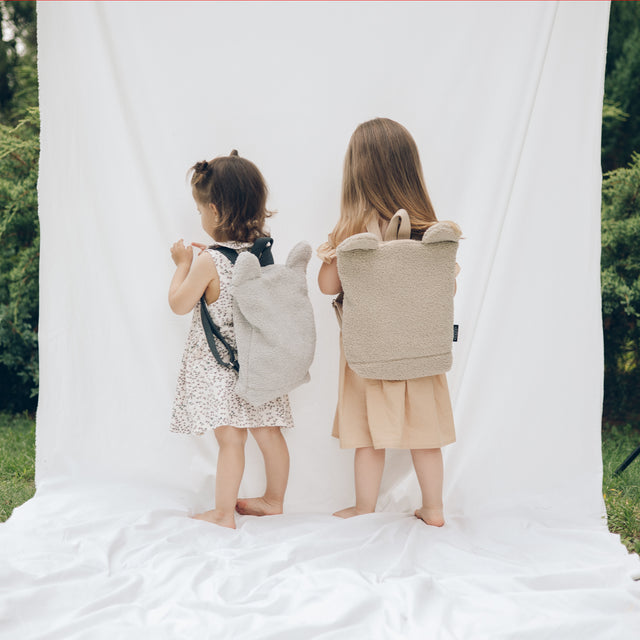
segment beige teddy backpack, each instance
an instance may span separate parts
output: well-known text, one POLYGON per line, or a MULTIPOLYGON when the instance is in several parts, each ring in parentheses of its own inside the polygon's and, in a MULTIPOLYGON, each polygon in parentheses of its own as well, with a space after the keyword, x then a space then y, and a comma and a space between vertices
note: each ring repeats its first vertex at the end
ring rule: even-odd
POLYGON ((452 367, 453 320, 457 248, 461 232, 455 224, 440 221, 425 231, 422 240, 410 240, 411 229, 409 216, 405 210, 399 210, 391 220, 383 240, 376 225, 372 232, 357 234, 346 239, 337 248, 337 268, 344 292, 342 310, 342 334, 345 357, 350 367, 361 377, 388 380, 403 380, 444 373, 452 367))

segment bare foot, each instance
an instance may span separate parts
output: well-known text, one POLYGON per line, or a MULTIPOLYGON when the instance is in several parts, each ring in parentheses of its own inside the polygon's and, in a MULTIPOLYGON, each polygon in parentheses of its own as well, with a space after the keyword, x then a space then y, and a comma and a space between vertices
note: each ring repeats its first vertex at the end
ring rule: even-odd
POLYGON ((282 502, 276 502, 267 500, 265 497, 256 497, 258 498, 239 499, 236 504, 236 511, 242 515, 260 516, 271 515, 283 514, 283 506, 282 502))
POLYGON ((442 508, 427 508, 423 507, 416 510, 414 515, 418 518, 421 519, 428 525, 439 527, 443 526, 445 522, 442 508))
POLYGON ((364 515, 369 513, 373 513, 373 509, 372 511, 360 510, 355 507, 349 507, 351 508, 346 508, 336 512, 332 514, 337 517, 344 518, 348 518, 360 515, 364 515))
POLYGON ((212 523, 221 526, 234 529, 236 528, 234 515, 221 513, 214 509, 192 516, 192 518, 212 523))

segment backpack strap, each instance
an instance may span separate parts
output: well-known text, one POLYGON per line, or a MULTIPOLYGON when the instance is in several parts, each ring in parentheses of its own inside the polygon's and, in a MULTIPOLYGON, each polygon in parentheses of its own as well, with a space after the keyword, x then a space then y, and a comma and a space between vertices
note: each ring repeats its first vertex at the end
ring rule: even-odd
POLYGON ((411 235, 411 224, 409 216, 406 210, 400 208, 391 219, 385 233, 384 238, 384 242, 399 239, 409 239, 411 235))
POLYGON ((200 314, 205 336, 211 351, 217 363, 225 368, 239 371, 239 365, 237 359, 237 353, 224 337, 219 328, 215 323, 208 312, 205 294, 203 294, 200 300, 200 314), (223 360, 216 343, 216 338, 227 353, 228 360, 223 360))
MULTIPOLYGON (((237 353, 224 337, 209 313, 204 292, 200 300, 200 312, 202 324, 209 347, 217 363, 228 369, 239 371, 239 364, 237 358, 237 353), (224 360, 220 353, 216 339, 226 353, 228 359, 224 360)), ((268 237, 257 239, 249 250, 258 258, 261 266, 266 266, 274 263, 271 248, 274 239, 268 237)), ((209 247, 220 252, 234 265, 239 254, 235 249, 219 245, 209 247)))
POLYGON ((410 239, 411 235, 411 224, 409 215, 406 210, 400 208, 390 220, 383 238, 379 225, 377 216, 368 220, 366 226, 366 231, 375 235, 381 241, 387 242, 398 239, 410 239))
POLYGON ((219 245, 214 245, 208 248, 221 252, 234 266, 238 255, 237 250, 225 246, 219 245))
MULTIPOLYGON (((267 266, 275 263, 271 250, 273 243, 273 238, 269 237, 261 237, 256 240, 253 245, 249 248, 249 252, 255 255, 258 259, 261 266, 267 266)), ((237 259, 238 251, 229 247, 221 245, 213 245, 208 248, 221 252, 234 266, 237 259)))
MULTIPOLYGON (((225 368, 239 372, 239 365, 237 359, 237 353, 224 337, 209 313, 207 307, 205 290, 200 300, 200 312, 202 324, 206 339, 213 356, 217 363, 225 368), (218 341, 222 349, 227 355, 226 361, 220 353, 216 340, 218 341)), ((215 249, 221 253, 234 265, 237 259, 238 253, 235 249, 219 245, 210 246, 210 249, 215 249)))
POLYGON ((261 267, 262 267, 274 264, 274 260, 272 255, 271 248, 273 244, 273 238, 269 237, 262 237, 257 239, 249 250, 253 254, 258 258, 261 267))

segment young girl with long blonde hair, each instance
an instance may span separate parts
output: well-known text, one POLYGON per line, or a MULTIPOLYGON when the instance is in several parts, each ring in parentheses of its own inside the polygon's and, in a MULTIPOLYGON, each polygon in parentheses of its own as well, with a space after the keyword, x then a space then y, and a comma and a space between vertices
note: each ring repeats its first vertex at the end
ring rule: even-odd
MULTIPOLYGON (((339 439, 341 448, 355 448, 354 465, 356 504, 333 514, 345 518, 375 511, 384 465, 386 448, 409 449, 422 494, 422 505, 414 514, 429 525, 440 526, 444 524, 442 497, 443 473, 442 447, 456 440, 449 391, 445 374, 405 380, 374 380, 360 377, 347 365, 341 343, 339 391, 332 435, 339 439)), ((421 239, 426 229, 438 222, 426 188, 417 146, 409 132, 400 124, 390 119, 378 118, 359 125, 350 139, 344 163, 340 217, 327 242, 319 248, 318 255, 323 261, 318 278, 320 290, 325 294, 336 295, 342 291, 337 265, 336 248, 344 239, 378 225, 383 236, 391 218, 400 209, 405 209, 411 219, 411 238, 421 239)))

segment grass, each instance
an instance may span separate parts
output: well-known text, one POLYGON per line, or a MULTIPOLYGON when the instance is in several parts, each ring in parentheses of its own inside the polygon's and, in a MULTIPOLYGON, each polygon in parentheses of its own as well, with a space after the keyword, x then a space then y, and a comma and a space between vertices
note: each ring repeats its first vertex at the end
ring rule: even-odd
POLYGON ((629 465, 618 477, 613 474, 620 465, 640 444, 640 430, 630 425, 615 426, 611 425, 605 425, 602 432, 603 446, 603 492, 607 510, 609 530, 620 535, 623 543, 630 552, 640 553, 640 456, 629 465))
MULTIPOLYGON (((609 530, 618 534, 629 551, 640 554, 640 455, 620 476, 615 476, 614 472, 630 453, 640 445, 640 429, 627 425, 619 426, 605 425, 602 432, 603 446, 603 491, 607 510, 609 530)), ((34 475, 35 449, 35 421, 27 415, 14 415, 0 412, 0 523, 9 518, 14 508, 32 497, 35 491, 34 475)))
POLYGON ((35 421, 27 415, 13 415, 5 413, 0 413, 0 523, 9 518, 14 508, 22 504, 33 496, 35 489, 34 477, 35 473, 35 421))

